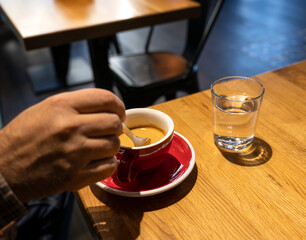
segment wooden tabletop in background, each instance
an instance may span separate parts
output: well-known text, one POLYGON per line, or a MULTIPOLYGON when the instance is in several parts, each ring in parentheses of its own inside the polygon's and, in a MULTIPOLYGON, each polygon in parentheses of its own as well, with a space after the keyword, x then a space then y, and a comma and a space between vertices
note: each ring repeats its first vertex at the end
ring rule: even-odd
POLYGON ((105 192, 96 186, 83 188, 76 194, 89 224, 93 227, 100 238, 107 239, 286 239, 304 239, 306 231, 305 190, 305 161, 306 65, 306 61, 281 69, 255 76, 264 86, 266 90, 262 107, 260 111, 254 146, 247 156, 220 152, 213 142, 212 123, 212 108, 210 91, 206 91, 168 102, 152 107, 167 113, 174 121, 176 131, 187 137, 195 149, 196 159, 196 166, 186 180, 172 190, 155 196, 140 198, 129 198, 117 196, 105 192))
POLYGON ((0 0, 0 6, 3 12, 7 17, 7 21, 13 28, 28 50, 36 48, 53 46, 81 40, 94 38, 112 35, 118 32, 145 26, 158 24, 200 16, 200 7, 199 3, 188 0, 156 0, 152 1, 134 0, 49 0, 0 0))

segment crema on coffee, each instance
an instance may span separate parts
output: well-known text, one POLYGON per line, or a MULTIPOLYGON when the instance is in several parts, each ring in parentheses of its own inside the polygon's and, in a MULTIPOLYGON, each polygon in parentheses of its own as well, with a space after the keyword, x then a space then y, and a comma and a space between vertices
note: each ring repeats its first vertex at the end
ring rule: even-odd
MULTIPOLYGON (((132 128, 130 130, 137 136, 143 138, 150 138, 151 140, 149 144, 153 144, 153 143, 157 142, 163 138, 166 134, 163 130, 157 127, 153 126, 142 126, 138 127, 132 128)), ((120 138, 121 146, 131 147, 135 147, 132 141, 126 134, 122 133, 119 138, 120 138)))

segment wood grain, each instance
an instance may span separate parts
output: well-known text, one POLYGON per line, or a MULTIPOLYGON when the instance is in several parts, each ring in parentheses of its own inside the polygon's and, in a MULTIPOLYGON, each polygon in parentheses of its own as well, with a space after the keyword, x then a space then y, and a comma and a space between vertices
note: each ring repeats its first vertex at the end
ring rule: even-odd
POLYGON ((193 1, 187 0, 166 1, 162 0, 147 1, 139 0, 101 0, 97 1, 93 0, 29 0, 25 1, 21 0, 0 0, 1 11, 7 16, 7 21, 14 29, 17 34, 28 50, 36 48, 53 46, 86 39, 90 39, 114 34, 118 32, 141 27, 200 16, 200 7, 198 3, 193 1))
POLYGON ((176 188, 162 194, 145 198, 124 198, 107 193, 95 186, 83 188, 76 193, 80 204, 89 220, 89 224, 93 226, 99 238, 108 239, 287 239, 303 239, 305 235, 305 206, 305 123, 306 101, 305 97, 306 69, 306 60, 292 66, 255 76, 264 86, 266 91, 260 112, 255 141, 253 147, 243 154, 226 153, 219 150, 213 142, 211 117, 212 113, 212 105, 209 91, 205 91, 182 98, 164 103, 153 107, 166 113, 174 120, 176 131, 187 137, 194 147, 196 155, 196 167, 188 178, 176 188))

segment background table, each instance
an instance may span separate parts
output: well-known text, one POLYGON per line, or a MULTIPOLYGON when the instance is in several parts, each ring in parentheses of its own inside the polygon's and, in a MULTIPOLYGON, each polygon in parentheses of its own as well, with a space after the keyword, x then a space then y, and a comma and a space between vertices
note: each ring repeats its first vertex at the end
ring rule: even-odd
POLYGON ((306 61, 281 69, 255 76, 264 86, 266 90, 259 116, 256 138, 253 146, 246 155, 222 152, 214 145, 212 130, 212 108, 210 91, 206 91, 161 104, 153 107, 166 113, 174 120, 175 130, 188 138, 195 150, 196 158, 196 166, 188 178, 178 186, 167 192, 154 196, 142 198, 129 198, 117 196, 105 192, 96 186, 83 188, 76 193, 79 204, 83 211, 88 223, 99 237, 105 239, 288 239, 303 239, 305 235, 305 206, 305 154, 306 72, 306 61))
POLYGON ((3 12, 7 17, 8 22, 15 31, 27 50, 64 44, 75 41, 94 38, 111 35, 117 32, 151 25, 164 23, 198 16, 200 12, 199 4, 193 1, 187 0, 156 0, 152 1, 134 0, 101 0, 97 1, 93 0, 78 0, 74 1, 64 0, 0 0, 0 5, 3 12))
POLYGON ((188 0, 156 0, 152 1, 134 0, 26 0, 0 0, 0 5, 2 12, 6 17, 6 21, 11 27, 27 50, 45 47, 57 46, 81 40, 89 40, 89 48, 91 56, 91 62, 96 86, 102 88, 112 90, 112 85, 110 78, 108 64, 108 52, 109 38, 106 37, 126 30, 191 18, 199 16, 201 11, 199 3, 188 0))

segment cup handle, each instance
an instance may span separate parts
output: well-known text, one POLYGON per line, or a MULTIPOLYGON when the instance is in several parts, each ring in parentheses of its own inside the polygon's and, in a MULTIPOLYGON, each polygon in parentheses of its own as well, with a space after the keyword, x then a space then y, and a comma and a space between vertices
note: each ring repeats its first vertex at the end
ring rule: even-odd
POLYGON ((135 167, 136 163, 139 158, 139 154, 137 152, 127 149, 120 149, 119 153, 116 156, 119 161, 119 163, 117 169, 117 176, 119 181, 126 183, 130 183, 134 182, 138 174, 137 168, 135 167))

